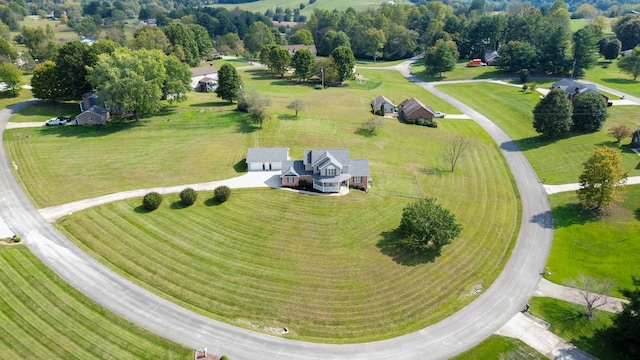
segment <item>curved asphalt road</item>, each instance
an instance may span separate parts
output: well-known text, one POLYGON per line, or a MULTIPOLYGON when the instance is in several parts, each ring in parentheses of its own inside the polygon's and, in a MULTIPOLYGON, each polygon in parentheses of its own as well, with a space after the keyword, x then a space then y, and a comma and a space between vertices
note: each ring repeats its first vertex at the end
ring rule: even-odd
MULTIPOLYGON (((235 360, 272 359, 363 359, 445 359, 464 351, 480 342, 497 330, 518 312, 534 291, 540 279, 538 274, 544 266, 549 252, 553 234, 551 213, 545 192, 531 166, 512 140, 487 118, 428 84, 419 84, 449 102, 479 123, 499 144, 517 182, 523 207, 521 228, 517 243, 503 272, 487 291, 466 307, 443 321, 414 333, 387 340, 363 344, 333 345, 294 341, 244 330, 203 317, 160 298, 122 278, 84 253, 61 234, 42 217, 22 192, 12 173, 10 163, 3 146, 0 146, 0 216, 10 229, 21 236, 34 254, 73 286, 111 311, 166 338, 195 349, 206 347, 214 354, 226 354, 235 360)), ((13 111, 27 104, 23 103, 0 111, 0 137, 13 111)), ((408 77, 408 64, 400 71, 408 77)))

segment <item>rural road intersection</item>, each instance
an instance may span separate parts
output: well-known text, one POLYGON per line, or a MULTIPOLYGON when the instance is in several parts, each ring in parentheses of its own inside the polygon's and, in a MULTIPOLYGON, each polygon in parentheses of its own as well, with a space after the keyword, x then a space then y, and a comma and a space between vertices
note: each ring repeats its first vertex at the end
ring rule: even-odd
MULTIPOLYGON (((490 287, 473 302, 443 321, 416 332, 399 337, 370 343, 340 345, 311 343, 262 334, 239 328, 210 319, 192 312, 161 298, 121 277, 83 252, 55 229, 31 203, 22 191, 13 175, 4 146, 0 147, 0 224, 22 237, 31 251, 49 267, 73 286, 109 310, 159 335, 193 349, 208 348, 212 354, 225 354, 235 360, 272 359, 351 359, 446 359, 472 347, 494 333, 516 315, 536 289, 550 250, 553 234, 553 222, 546 192, 530 164, 514 142, 499 128, 483 115, 439 90, 432 84, 419 82, 408 74, 408 66, 400 71, 420 86, 440 97, 474 120, 488 132, 500 147, 518 186, 522 204, 522 218, 519 236, 510 259, 501 274, 490 287)), ((30 103, 25 102, 0 111, 0 138, 11 114, 30 103)))

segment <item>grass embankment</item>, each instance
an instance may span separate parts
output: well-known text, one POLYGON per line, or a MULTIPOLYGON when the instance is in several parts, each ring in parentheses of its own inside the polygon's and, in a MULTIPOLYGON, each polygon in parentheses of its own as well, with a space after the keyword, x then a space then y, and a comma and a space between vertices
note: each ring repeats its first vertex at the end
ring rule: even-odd
MULTIPOLYGON (((445 84, 437 87, 478 110, 503 129, 518 145, 522 149, 540 178, 546 178, 546 183, 553 184, 576 183, 582 170, 582 164, 592 153, 595 146, 604 145, 616 146, 615 140, 607 135, 607 129, 613 125, 624 124, 632 128, 636 127, 636 119, 639 109, 635 106, 616 106, 608 108, 609 116, 602 130, 592 133, 569 134, 559 139, 549 139, 535 132, 533 125, 532 110, 539 100, 540 93, 534 92, 525 92, 516 87, 487 83, 467 83, 463 84, 445 84)), ((621 147, 624 168, 630 171, 631 176, 640 175, 640 169, 637 165, 640 157, 629 149, 627 138, 621 147)))
POLYGON ((185 359, 191 356, 192 350, 179 346, 142 329, 109 312, 81 294, 56 275, 45 266, 23 246, 0 246, 0 341, 0 357, 6 359, 138 359, 142 358, 185 359))
POLYGON ((550 331, 581 349, 602 360, 612 360, 621 358, 615 347, 609 344, 603 332, 612 325, 612 320, 613 314, 603 311, 595 310, 595 318, 591 320, 586 318, 586 307, 556 299, 541 297, 535 297, 529 300, 531 307, 530 312, 533 315, 544 320, 550 324, 550 331))
POLYGON ((548 267, 552 274, 548 279, 565 285, 582 275, 603 280, 610 279, 614 285, 611 295, 621 297, 617 288, 632 288, 631 275, 640 276, 640 185, 626 187, 626 201, 614 206, 599 217, 583 212, 574 192, 556 194, 550 197, 553 212, 555 229, 552 249, 548 262, 548 267))
POLYGON ((618 60, 615 60, 611 63, 605 60, 599 61, 597 65, 587 71, 584 77, 584 79, 605 85, 633 96, 640 97, 640 80, 633 80, 632 76, 621 72, 617 65, 618 60))
POLYGON ((481 343, 469 350, 453 358, 452 360, 468 360, 483 359, 487 360, 500 359, 541 360, 546 358, 534 349, 530 347, 520 340, 512 338, 496 335, 492 335, 481 343))
POLYGON ((400 123, 388 118, 377 136, 365 136, 359 129, 363 121, 371 117, 369 104, 374 95, 385 94, 398 102, 410 95, 442 109, 448 106, 414 86, 395 71, 361 71, 368 81, 322 91, 267 76, 259 70, 242 71, 245 87, 273 97, 272 118, 260 131, 232 110, 236 106, 218 102, 213 94, 192 94, 188 103, 169 107, 165 113, 136 124, 113 123, 98 131, 91 127, 66 127, 8 130, 4 138, 11 157, 19 166, 18 175, 37 204, 53 204, 132 188, 206 181, 238 175, 248 147, 289 146, 292 159, 301 157, 304 149, 349 147, 353 158, 368 158, 375 184, 368 194, 355 191, 347 197, 318 198, 271 190, 235 191, 228 203, 213 207, 207 200, 212 194, 201 194, 196 206, 180 210, 176 195, 167 197, 163 206, 154 213, 138 213, 139 199, 115 203, 77 213, 56 222, 62 230, 95 257, 144 286, 190 309, 241 326, 288 326, 294 338, 318 341, 341 342, 367 341, 406 334, 442 319, 474 299, 471 292, 478 283, 488 288, 508 259, 519 225, 518 195, 502 156, 486 133, 472 121, 443 119, 438 129, 400 123), (392 247, 403 206, 411 199, 434 195, 446 207, 452 210, 464 226, 463 232, 436 260, 400 253, 392 247), (474 138, 469 153, 453 174, 446 171, 439 155, 447 141, 456 133, 474 138), (296 118, 285 106, 297 97, 306 101, 307 109, 296 118))

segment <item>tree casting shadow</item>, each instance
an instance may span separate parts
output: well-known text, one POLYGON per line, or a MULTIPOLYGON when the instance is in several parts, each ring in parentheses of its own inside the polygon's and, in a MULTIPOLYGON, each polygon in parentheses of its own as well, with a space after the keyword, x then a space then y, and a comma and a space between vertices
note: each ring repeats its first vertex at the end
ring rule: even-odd
POLYGON ((532 216, 530 222, 533 223, 537 224, 546 229, 553 229, 554 225, 554 221, 553 219, 552 212, 550 211, 544 211, 546 212, 539 213, 532 216))
POLYGON ((568 204, 560 205, 553 208, 553 220, 555 227, 559 228, 574 225, 582 225, 588 222, 597 221, 603 215, 600 213, 586 210, 580 203, 570 203, 568 204))
POLYGON ((381 240, 376 244, 382 253, 390 257, 398 264, 406 266, 414 266, 430 262, 434 262, 436 258, 440 255, 440 251, 434 249, 419 253, 414 251, 403 248, 397 245, 402 236, 397 228, 396 229, 391 231, 385 231, 381 233, 381 240))

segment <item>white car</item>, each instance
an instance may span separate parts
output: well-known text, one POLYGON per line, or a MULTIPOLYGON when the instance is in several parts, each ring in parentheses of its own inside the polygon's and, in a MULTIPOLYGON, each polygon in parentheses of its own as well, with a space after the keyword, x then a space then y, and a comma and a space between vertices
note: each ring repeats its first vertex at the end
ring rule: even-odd
POLYGON ((447 114, 437 111, 434 112, 434 117, 437 118, 444 118, 446 115, 447 114))
POLYGON ((61 117, 56 117, 58 118, 52 118, 46 121, 45 124, 46 126, 65 125, 67 121, 65 118, 61 117))

